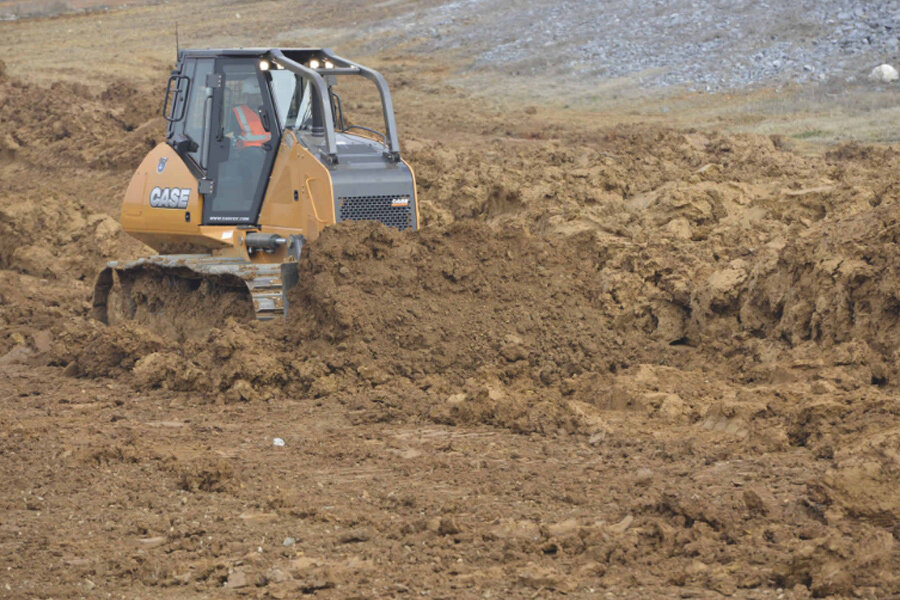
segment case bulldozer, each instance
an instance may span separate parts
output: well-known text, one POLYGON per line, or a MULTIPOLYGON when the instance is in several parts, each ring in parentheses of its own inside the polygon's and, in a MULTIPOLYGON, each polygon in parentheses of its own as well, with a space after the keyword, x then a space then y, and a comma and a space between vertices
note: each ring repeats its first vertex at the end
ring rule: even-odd
POLYGON ((153 313, 164 299, 146 293, 147 280, 175 295, 214 287, 244 297, 248 316, 264 320, 287 314, 287 290, 298 282, 296 264, 305 243, 314 240, 325 227, 345 220, 374 220, 401 230, 417 228, 420 222, 413 171, 401 157, 391 96, 384 78, 379 73, 321 48, 285 49, 251 49, 181 50, 167 85, 162 113, 168 123, 165 141, 151 151, 136 170, 124 196, 121 219, 125 231, 160 253, 128 262, 110 262, 98 276, 93 299, 93 316, 104 322, 133 318, 141 311, 153 313), (348 122, 336 88, 338 81, 348 78, 367 78, 379 93, 383 131, 348 122))

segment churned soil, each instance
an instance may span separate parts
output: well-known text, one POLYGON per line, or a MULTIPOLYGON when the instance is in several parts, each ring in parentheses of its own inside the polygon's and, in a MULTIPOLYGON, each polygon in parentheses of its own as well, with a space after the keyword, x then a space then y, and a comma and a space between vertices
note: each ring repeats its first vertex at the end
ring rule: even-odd
POLYGON ((813 150, 787 138, 634 124, 597 124, 591 116, 518 107, 501 112, 445 89, 433 72, 428 85, 411 83, 423 75, 395 60, 390 68, 407 159, 416 171, 424 227, 403 234, 374 223, 340 223, 304 249, 287 321, 258 323, 208 290, 202 298, 217 308, 196 311, 171 283, 144 282, 147 297, 172 299, 167 311, 108 326, 90 319, 92 281, 106 260, 133 258, 151 252, 123 233, 115 217, 133 166, 164 134, 156 90, 127 80, 96 88, 62 82, 49 86, 0 74, 0 481, 0 597, 256 598, 473 597, 894 597, 900 594, 900 256, 900 155, 896 147, 849 144, 813 150))

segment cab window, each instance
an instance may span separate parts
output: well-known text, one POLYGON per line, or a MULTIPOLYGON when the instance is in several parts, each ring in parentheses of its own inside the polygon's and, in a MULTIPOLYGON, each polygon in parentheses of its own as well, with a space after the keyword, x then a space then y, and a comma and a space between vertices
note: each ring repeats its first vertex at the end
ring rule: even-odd
POLYGON ((298 129, 309 128, 311 121, 311 87, 303 77, 287 70, 273 70, 269 72, 271 77, 270 84, 276 108, 277 118, 282 130, 289 129, 298 129))

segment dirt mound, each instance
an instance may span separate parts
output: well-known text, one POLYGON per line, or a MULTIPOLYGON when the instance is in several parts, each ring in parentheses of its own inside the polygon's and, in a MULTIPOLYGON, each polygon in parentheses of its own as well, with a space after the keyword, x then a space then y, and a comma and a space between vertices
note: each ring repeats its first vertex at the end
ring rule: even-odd
MULTIPOLYGON (((223 400, 247 400, 293 393, 323 397, 332 396, 355 407, 364 419, 424 418, 451 423, 488 423, 522 431, 591 430, 591 419, 564 397, 564 382, 588 369, 615 370, 627 354, 595 290, 601 287, 590 261, 591 239, 550 242, 516 229, 497 230, 484 224, 466 223, 404 235, 376 223, 347 223, 329 229, 313 244, 300 264, 300 284, 290 293, 291 314, 286 324, 225 321, 212 329, 199 327, 198 323, 213 324, 208 315, 194 323, 179 309, 189 326, 184 343, 176 343, 178 336, 158 337, 164 326, 142 329, 141 320, 110 328, 94 325, 71 333, 54 359, 84 376, 104 376, 132 369, 136 387, 220 393, 223 400)), ((143 299, 159 298, 141 287, 143 299)), ((170 297, 178 290, 162 282, 170 297)))
POLYGON ((399 375, 428 375, 440 372, 459 381, 485 364, 525 361, 534 369, 547 364, 546 380, 571 376, 585 364, 594 364, 604 348, 598 346, 610 324, 597 319, 602 315, 601 287, 590 267, 592 245, 590 239, 554 243, 510 227, 499 230, 470 222, 404 235, 377 224, 341 224, 326 231, 321 242, 311 245, 308 259, 300 262, 300 284, 292 292, 293 305, 299 307, 287 323, 288 336, 298 342, 314 338, 333 342, 362 340, 369 344, 371 355, 394 361, 399 375), (587 316, 579 313, 593 304, 597 309, 587 316))
MULTIPOLYGON (((376 224, 345 224, 329 229, 309 250, 309 257, 300 263, 300 284, 290 293, 293 310, 286 326, 288 343, 316 349, 326 362, 336 361, 342 372, 355 374, 363 386, 389 389, 404 379, 426 396, 423 410, 441 421, 505 424, 524 430, 551 430, 566 420, 578 418, 561 398, 560 383, 586 369, 614 369, 625 351, 613 348, 612 322, 604 309, 597 272, 590 269, 591 240, 583 247, 573 242, 553 243, 513 228, 496 229, 470 222, 403 235, 376 224)), ((393 409, 407 411, 408 403, 403 402, 393 409)))
POLYGON ((145 254, 150 250, 123 233, 117 219, 122 193, 128 180, 117 171, 134 168, 148 149, 161 138, 163 130, 148 95, 124 84, 115 84, 97 95, 84 85, 56 84, 48 88, 29 84, 11 77, 0 80, 0 118, 5 126, 0 138, 0 272, 5 280, 0 322, 7 334, 0 339, 0 352, 5 353, 19 346, 31 353, 46 355, 51 331, 62 331, 64 322, 75 315, 88 313, 91 285, 105 260, 145 254))
POLYGON ((108 170, 135 168, 148 149, 161 140, 163 120, 153 116, 155 103, 146 94, 124 84, 114 84, 96 96, 87 86, 58 83, 46 88, 11 79, 0 82, 0 120, 9 125, 0 136, 0 174, 5 182, 0 197, 0 267, 43 278, 92 279, 102 261, 126 252, 143 253, 147 249, 123 233, 117 219, 122 182, 111 183, 108 170), (54 184, 59 179, 68 182, 64 187, 54 184))
MULTIPOLYGON (((532 140, 525 131, 511 141, 494 141, 481 151, 439 143, 410 142, 409 147, 423 201, 425 221, 445 223, 455 219, 468 218, 522 222, 540 234, 564 233, 588 227, 618 233, 636 234, 638 209, 646 209, 645 198, 667 189, 680 189, 682 196, 698 187, 723 189, 748 195, 760 190, 759 184, 807 173, 812 163, 765 137, 742 135, 726 137, 715 133, 682 132, 664 128, 632 125, 611 128, 598 135, 565 130, 556 132, 564 139, 532 140)), ((680 215, 651 214, 659 226, 680 215)), ((707 214, 700 222, 710 223, 719 215, 707 214)))
POLYGON ((165 122, 159 114, 159 98, 124 83, 115 83, 98 94, 85 85, 58 82, 46 88, 12 78, 0 81, 0 119, 9 125, 0 138, 0 159, 13 160, 45 169, 53 167, 133 168, 153 146, 161 141, 165 122))
POLYGON ((872 370, 872 382, 881 385, 900 377, 900 353, 896 341, 900 335, 900 258, 897 251, 900 240, 900 204, 890 204, 865 213, 824 223, 789 241, 777 241, 770 247, 772 259, 761 261, 750 273, 740 310, 742 326, 754 333, 787 340, 795 347, 812 341, 823 350, 852 341, 862 343, 872 370))
MULTIPOLYGON (((601 390, 622 385, 616 374, 635 365, 659 363, 682 369, 709 369, 757 383, 770 383, 782 378, 785 361, 800 365, 805 353, 818 352, 819 372, 861 385, 884 385, 897 366, 889 340, 894 331, 891 295, 871 297, 890 287, 857 289, 856 298, 877 308, 868 321, 828 318, 827 336, 791 330, 814 288, 826 298, 841 297, 815 274, 803 274, 810 256, 838 257, 846 246, 856 248, 856 260, 875 260, 868 273, 892 273, 891 224, 875 225, 896 209, 884 195, 889 182, 865 189, 859 173, 877 169, 884 156, 867 153, 802 159, 768 138, 659 131, 639 128, 611 130, 586 154, 522 147, 518 159, 524 167, 510 170, 509 162, 479 174, 470 156, 442 158, 458 172, 501 183, 480 200, 456 205, 451 213, 432 212, 432 226, 405 235, 374 224, 343 224, 326 230, 300 263, 300 283, 291 293, 292 312, 286 328, 218 324, 213 316, 185 341, 186 347, 146 360, 137 386, 210 391, 233 398, 274 397, 283 391, 342 399, 367 419, 426 418, 446 423, 486 423, 526 431, 596 431, 592 410, 626 406, 699 420, 714 403, 681 389, 677 400, 652 394, 670 392, 640 388, 616 399, 601 390), (207 348, 235 326, 249 343, 246 351, 221 357, 207 348), (556 195, 524 192, 536 170, 525 165, 553 163, 541 176, 546 182, 562 176, 556 195), (833 169, 834 182, 800 189, 787 181, 809 170, 833 169), (253 345, 283 359, 261 366, 251 357, 253 345), (648 167, 637 160, 648 144, 658 150, 648 167), (629 182, 610 176, 620 162, 628 164, 629 182), (220 375, 192 383, 190 373, 220 370, 220 375), (843 169, 847 160, 859 162, 852 176, 843 169), (582 190, 606 190, 589 199, 582 190), (764 175, 751 184, 751 173, 764 175)), ((423 197, 445 202, 426 165, 423 197)), ((161 350, 150 345, 133 357, 132 365, 161 350)), ((858 285, 859 273, 852 273, 846 285, 858 285)), ((435 158, 441 150, 418 149, 435 158)))

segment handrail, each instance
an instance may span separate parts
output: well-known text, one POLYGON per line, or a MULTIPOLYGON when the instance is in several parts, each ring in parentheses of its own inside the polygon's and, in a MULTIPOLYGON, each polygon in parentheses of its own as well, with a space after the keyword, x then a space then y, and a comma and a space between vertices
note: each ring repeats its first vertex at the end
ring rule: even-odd
POLYGON ((349 60, 333 54, 330 49, 323 48, 322 53, 333 61, 342 63, 352 69, 357 69, 361 75, 372 81, 376 86, 380 94, 386 130, 386 136, 389 142, 389 149, 391 156, 394 160, 399 160, 400 152, 395 119, 391 95, 385 79, 379 72, 349 60))
POLYGON ((336 64, 334 68, 312 68, 290 59, 279 49, 271 49, 268 54, 272 61, 297 74, 307 77, 315 87, 321 107, 324 121, 326 152, 334 164, 338 159, 335 135, 334 120, 332 115, 328 84, 323 75, 343 75, 358 74, 368 79, 374 83, 379 92, 386 132, 384 136, 388 156, 395 161, 400 161, 400 152, 396 124, 391 95, 384 77, 376 71, 336 55, 330 49, 324 48, 320 50, 322 56, 327 58, 336 64))
POLYGON ((183 119, 186 107, 188 94, 190 87, 190 78, 185 75, 178 73, 172 73, 168 79, 164 101, 162 109, 162 116, 170 123, 174 123, 183 119), (176 118, 176 109, 181 109, 176 118), (184 91, 182 89, 182 83, 186 83, 184 91), (175 88, 171 87, 174 80, 175 88), (171 95, 171 106, 169 104, 171 95), (179 105, 179 99, 181 99, 181 103, 179 105))

